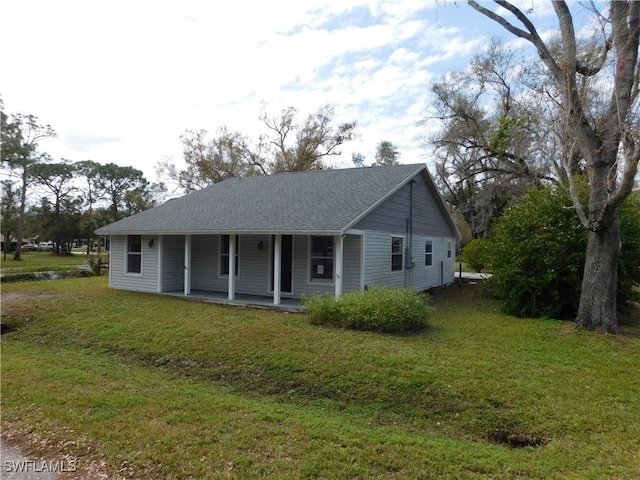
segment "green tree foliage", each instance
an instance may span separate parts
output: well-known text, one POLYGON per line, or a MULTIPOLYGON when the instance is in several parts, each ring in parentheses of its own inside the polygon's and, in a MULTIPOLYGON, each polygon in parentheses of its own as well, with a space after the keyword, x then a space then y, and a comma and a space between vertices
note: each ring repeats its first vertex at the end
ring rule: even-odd
POLYGON ((620 207, 620 226, 622 242, 618 262, 618 283, 617 302, 619 310, 625 312, 632 304, 632 302, 640 300, 640 293, 635 289, 640 283, 640 192, 633 192, 620 207))
MULTIPOLYGON (((587 234, 575 211, 571 197, 561 188, 542 187, 531 190, 517 203, 512 204, 502 216, 496 220, 486 243, 493 274, 490 284, 492 293, 500 299, 505 312, 524 317, 574 318, 578 309, 584 265, 587 234)), ((633 298, 633 285, 640 284, 640 240, 640 212, 636 195, 622 208, 623 247, 618 270, 618 293, 622 308, 633 298)))
POLYGON ((397 147, 392 142, 384 140, 379 143, 376 148, 375 161, 373 166, 378 166, 395 165, 399 164, 400 153, 397 147))
POLYGON ((96 180, 97 187, 102 193, 109 204, 109 208, 111 213, 111 221, 116 221, 124 216, 123 208, 125 204, 125 199, 129 192, 145 190, 148 186, 148 182, 144 177, 142 171, 129 166, 124 167, 110 162, 109 164, 101 165, 98 169, 96 180))
MULTIPOLYGON (((21 255, 21 241, 24 236, 24 224, 27 205, 27 190, 31 180, 29 173, 30 167, 39 161, 42 155, 38 153, 38 142, 44 138, 56 136, 55 132, 51 126, 41 124, 38 118, 32 115, 17 114, 8 116, 2 111, 0 111, 0 149, 2 153, 1 161, 3 166, 9 167, 7 173, 20 180, 20 204, 16 232, 18 240, 13 260, 19 260, 21 255)), ((0 99, 0 109, 4 107, 0 99)))
POLYGON ((461 260, 464 262, 476 272, 481 272, 489 262, 487 247, 487 241, 479 238, 471 241, 465 246, 462 252, 461 260))
POLYGON ((31 208, 28 214, 27 219, 39 233, 39 237, 43 239, 46 238, 50 239, 54 242, 53 253, 60 254, 69 254, 76 240, 82 238, 82 224, 81 201, 76 197, 66 197, 60 200, 57 205, 51 202, 51 199, 45 197, 41 199, 41 203, 31 208))
POLYGON ((17 228, 19 211, 19 194, 14 187, 14 182, 10 180, 3 180, 1 183, 2 188, 1 207, 1 218, 2 232, 5 238, 3 252, 4 259, 6 259, 7 252, 11 247, 11 239, 15 237, 15 233, 17 228))
MULTIPOLYGON (((538 60, 530 63, 543 67, 548 86, 539 85, 531 91, 548 91, 553 103, 557 105, 555 126, 560 127, 556 151, 561 154, 560 163, 570 186, 574 207, 587 233, 584 271, 579 308, 575 320, 577 326, 599 331, 615 333, 619 331, 617 316, 617 274, 621 240, 620 207, 632 192, 640 161, 640 143, 638 118, 640 50, 640 1, 591 2, 587 8, 593 15, 593 25, 598 25, 595 35, 590 28, 591 38, 584 38, 573 17, 582 9, 580 2, 552 1, 560 35, 546 36, 535 26, 533 10, 524 12, 512 1, 494 0, 493 4, 468 0, 470 6, 534 48, 538 54, 538 60), (588 177, 588 202, 582 201, 571 184, 577 165, 582 165, 588 177)), ((508 134, 513 125, 504 125, 508 134)), ((502 135, 493 138, 500 144, 502 135)))
POLYGON ((77 229, 75 225, 78 213, 78 201, 72 196, 76 189, 73 183, 76 167, 64 160, 59 163, 38 163, 31 166, 29 170, 30 176, 34 179, 34 183, 44 189, 45 193, 42 199, 43 205, 47 206, 48 213, 43 219, 48 226, 43 226, 42 233, 54 241, 54 253, 61 253, 65 250, 63 238, 68 234, 70 225, 74 225, 74 234, 77 229), (70 221, 70 216, 75 217, 70 221))
POLYGON ((352 153, 352 162, 356 168, 361 168, 365 166, 365 156, 361 153, 357 152, 353 152, 355 153, 352 153))

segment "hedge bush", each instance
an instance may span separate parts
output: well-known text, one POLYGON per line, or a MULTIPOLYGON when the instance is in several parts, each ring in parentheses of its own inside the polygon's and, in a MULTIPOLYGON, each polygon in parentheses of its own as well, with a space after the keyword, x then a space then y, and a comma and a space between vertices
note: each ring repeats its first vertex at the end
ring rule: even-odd
POLYGON ((308 308, 310 321, 314 325, 329 326, 367 331, 375 331, 389 333, 399 333, 420 330, 427 326, 427 318, 433 308, 429 305, 429 296, 410 288, 398 289, 387 287, 372 287, 366 290, 355 292, 350 292, 340 297, 314 296, 304 299, 304 304, 308 308))
POLYGON ((461 259, 465 263, 476 272, 480 273, 489 262, 486 241, 482 239, 478 238, 468 243, 463 249, 461 259))
MULTIPOLYGON (((574 318, 578 308, 584 267, 587 232, 578 219, 569 196, 563 189, 546 187, 532 189, 517 203, 512 204, 501 217, 496 220, 490 232, 487 244, 493 276, 490 282, 490 289, 502 303, 502 309, 507 313, 523 317, 574 318)), ((618 275, 618 307, 622 312, 635 298, 634 289, 640 281, 640 197, 633 193, 620 208, 622 249, 619 256, 618 275)))

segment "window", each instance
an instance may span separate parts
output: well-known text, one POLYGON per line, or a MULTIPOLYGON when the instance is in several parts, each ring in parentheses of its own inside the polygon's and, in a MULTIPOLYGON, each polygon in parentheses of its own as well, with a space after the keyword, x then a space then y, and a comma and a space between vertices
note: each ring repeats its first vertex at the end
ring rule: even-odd
POLYGON ((311 272, 310 276, 311 280, 333 280, 334 250, 334 241, 333 237, 327 236, 311 236, 310 261, 310 268, 311 272))
POLYGON ((430 239, 426 241, 425 250, 425 266, 432 266, 433 264, 433 243, 430 239))
POLYGON ((448 242, 448 245, 447 258, 451 258, 452 254, 452 242, 448 242))
POLYGON ((392 237, 391 260, 391 271, 399 271, 403 270, 403 237, 392 237))
POLYGON ((129 235, 127 238, 126 273, 132 273, 139 274, 141 273, 142 247, 142 239, 141 235, 129 235))
MULTIPOLYGON (((230 235, 221 235, 220 268, 221 275, 229 275, 229 245, 230 235)), ((235 237, 235 277, 239 276, 239 237, 237 234, 235 237)))

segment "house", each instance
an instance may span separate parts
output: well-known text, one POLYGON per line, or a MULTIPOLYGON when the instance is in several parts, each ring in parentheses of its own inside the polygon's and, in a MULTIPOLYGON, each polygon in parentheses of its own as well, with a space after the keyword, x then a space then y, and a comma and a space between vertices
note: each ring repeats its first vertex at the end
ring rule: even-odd
POLYGON ((303 295, 318 294, 340 295, 372 285, 409 286, 422 290, 453 283, 456 244, 459 234, 424 164, 414 164, 302 172, 229 179, 98 229, 97 234, 111 237, 109 283, 112 288, 149 292, 189 295, 207 292, 221 292, 231 302, 240 294, 267 297, 276 305, 289 298, 298 299, 303 295))
MULTIPOLYGON (((23 239, 22 244, 22 250, 25 251, 31 250, 35 250, 35 246, 36 244, 34 239, 23 239)), ((8 247, 7 252, 11 252, 15 251, 18 243, 15 235, 10 237, 10 239, 8 243, 8 247)), ((5 250, 5 235, 0 233, 0 250, 4 252, 5 250)))
MULTIPOLYGON (((17 241, 15 237, 11 235, 10 239, 7 243, 7 252, 10 252, 15 251, 17 245, 17 241)), ((5 252, 5 236, 4 234, 0 234, 0 247, 1 251, 5 252)))

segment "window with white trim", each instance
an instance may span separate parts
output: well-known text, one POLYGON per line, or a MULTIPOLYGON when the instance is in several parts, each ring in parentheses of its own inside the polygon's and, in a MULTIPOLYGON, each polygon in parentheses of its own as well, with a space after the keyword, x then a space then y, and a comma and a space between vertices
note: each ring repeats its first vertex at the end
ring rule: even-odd
POLYGON ((331 236, 312 236, 310 239, 310 280, 333 280, 334 258, 334 238, 331 236))
MULTIPOLYGON (((230 236, 228 235, 221 235, 220 262, 220 271, 222 276, 229 276, 229 266, 230 244, 229 246, 230 236)), ((235 277, 239 277, 239 237, 237 234, 235 237, 235 277)))
POLYGON ((447 258, 451 258, 452 256, 452 242, 449 241, 448 244, 447 258))
POLYGON ((142 235, 128 235, 126 245, 127 249, 126 258, 126 273, 141 274, 142 256, 142 235))
POLYGON ((391 252, 391 271, 403 271, 403 253, 404 245, 403 247, 404 239, 401 237, 392 237, 391 252))
POLYGON ((431 240, 427 240, 425 246, 425 266, 432 266, 433 264, 433 241, 431 240))

